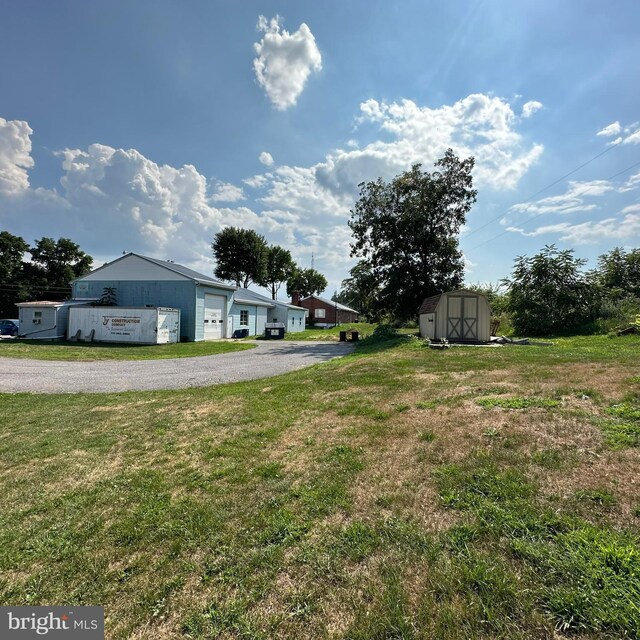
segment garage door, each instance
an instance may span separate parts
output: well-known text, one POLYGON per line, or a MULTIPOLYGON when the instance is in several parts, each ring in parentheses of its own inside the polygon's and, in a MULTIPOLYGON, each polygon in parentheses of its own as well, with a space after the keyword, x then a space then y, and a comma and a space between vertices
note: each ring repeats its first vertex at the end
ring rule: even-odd
POLYGON ((226 297, 209 294, 205 294, 204 323, 204 340, 214 340, 224 337, 224 331, 226 316, 226 297))

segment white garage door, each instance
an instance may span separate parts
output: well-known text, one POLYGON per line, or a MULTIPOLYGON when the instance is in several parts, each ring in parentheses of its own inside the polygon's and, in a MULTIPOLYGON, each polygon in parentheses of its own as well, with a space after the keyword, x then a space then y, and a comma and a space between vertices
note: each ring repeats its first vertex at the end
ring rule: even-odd
POLYGON ((205 294, 204 321, 204 340, 214 340, 224 337, 224 330, 226 317, 226 297, 209 294, 205 294))

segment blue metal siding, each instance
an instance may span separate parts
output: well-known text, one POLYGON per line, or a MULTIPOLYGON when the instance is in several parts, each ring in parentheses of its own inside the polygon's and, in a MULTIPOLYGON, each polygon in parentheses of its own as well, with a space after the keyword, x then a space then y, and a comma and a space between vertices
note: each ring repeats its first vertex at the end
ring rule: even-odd
MULTIPOLYGON (((191 341, 198 340, 196 304, 196 283, 192 281, 113 281, 83 280, 83 290, 79 291, 78 282, 73 284, 73 298, 99 298, 102 294, 105 287, 115 287, 117 304, 121 306, 146 306, 146 305, 176 308, 181 309, 181 338, 191 341)), ((203 324, 201 316, 200 321, 200 339, 202 339, 203 324)))
POLYGON ((305 311, 303 310, 288 309, 286 331, 295 332, 305 331, 305 311))
POLYGON ((256 314, 257 316, 256 306, 241 304, 234 302, 231 307, 231 316, 233 319, 233 331, 244 328, 248 329, 251 336, 256 335, 256 314), (248 323, 244 325, 240 323, 240 311, 248 311, 248 323))

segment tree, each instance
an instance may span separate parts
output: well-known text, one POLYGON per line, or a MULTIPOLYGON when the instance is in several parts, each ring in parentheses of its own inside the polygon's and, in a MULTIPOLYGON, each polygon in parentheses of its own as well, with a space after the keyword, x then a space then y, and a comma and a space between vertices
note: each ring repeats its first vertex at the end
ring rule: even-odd
POLYGON ((24 254, 29 250, 29 246, 22 237, 16 236, 3 230, 0 234, 0 317, 16 317, 17 311, 15 303, 24 300, 26 296, 26 290, 24 286, 23 265, 24 254))
POLYGON ((360 257, 365 270, 369 272, 379 284, 372 310, 379 316, 390 315, 397 320, 405 320, 416 316, 421 302, 425 297, 461 286, 463 279, 463 256, 458 247, 459 230, 476 198, 477 191, 472 188, 473 157, 460 161, 450 148, 435 165, 438 170, 431 173, 421 171, 421 165, 417 164, 388 183, 381 180, 360 184, 360 196, 351 212, 350 226, 354 239, 351 245, 351 256, 360 257))
POLYGON ((283 282, 286 282, 291 275, 295 266, 290 252, 277 245, 272 245, 267 249, 266 260, 266 267, 264 279, 258 284, 271 289, 272 300, 277 300, 277 294, 283 282))
POLYGON ((236 286, 247 288, 252 281, 258 283, 264 280, 266 273, 267 243, 263 237, 252 230, 232 227, 227 227, 216 234, 212 246, 213 254, 217 264, 214 273, 216 277, 234 282, 236 286))
POLYGON ((67 238, 61 238, 56 241, 52 238, 43 237, 34 244, 29 250, 32 260, 23 265, 25 281, 30 291, 28 296, 32 299, 45 299, 61 300, 69 296, 71 292, 69 284, 72 280, 88 273, 91 269, 93 258, 80 249, 79 245, 67 238))
POLYGON ((538 254, 532 257, 521 256, 516 258, 510 279, 503 280, 503 284, 509 288, 508 309, 513 314, 513 327, 520 334, 547 335, 572 331, 584 327, 598 317, 600 294, 601 290, 597 283, 593 273, 583 273, 582 268, 587 261, 574 258, 572 250, 559 251, 554 245, 548 245, 538 254))
POLYGON ((316 270, 311 268, 307 269, 302 269, 295 267, 291 275, 287 281, 287 295, 291 297, 294 293, 298 293, 302 297, 306 297, 313 294, 321 294, 326 288, 328 283, 325 277, 316 270))
POLYGON ((341 290, 335 299, 339 302, 357 310, 368 319, 373 322, 379 321, 380 318, 375 309, 375 302, 379 293, 379 283, 376 277, 370 270, 365 261, 359 261, 350 271, 350 277, 343 280, 341 284, 341 290))
POLYGON ((602 286, 609 291, 613 298, 618 298, 631 295, 640 298, 640 249, 634 249, 626 253, 623 248, 617 247, 607 254, 601 255, 598 260, 597 276, 602 286))

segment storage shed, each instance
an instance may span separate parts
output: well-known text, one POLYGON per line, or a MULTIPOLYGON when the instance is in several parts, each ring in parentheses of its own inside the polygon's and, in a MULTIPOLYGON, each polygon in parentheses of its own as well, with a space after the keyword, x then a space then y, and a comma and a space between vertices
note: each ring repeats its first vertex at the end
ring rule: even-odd
POLYGON ((429 297, 424 300, 419 311, 420 336, 434 340, 446 339, 455 342, 488 342, 490 338, 490 321, 491 313, 489 303, 484 295, 470 290, 461 289, 429 297))
POLYGON ((164 307, 180 309, 181 314, 181 339, 191 341, 213 340, 232 336, 230 313, 235 286, 229 285, 170 261, 160 260, 133 253, 129 253, 71 282, 73 298, 100 298, 107 287, 114 288, 117 305, 125 307, 164 307))
POLYGON ((20 332, 18 337, 30 339, 62 339, 66 338, 69 308, 73 306, 90 304, 98 299, 89 299, 80 300, 52 301, 38 301, 18 303, 20 332))

